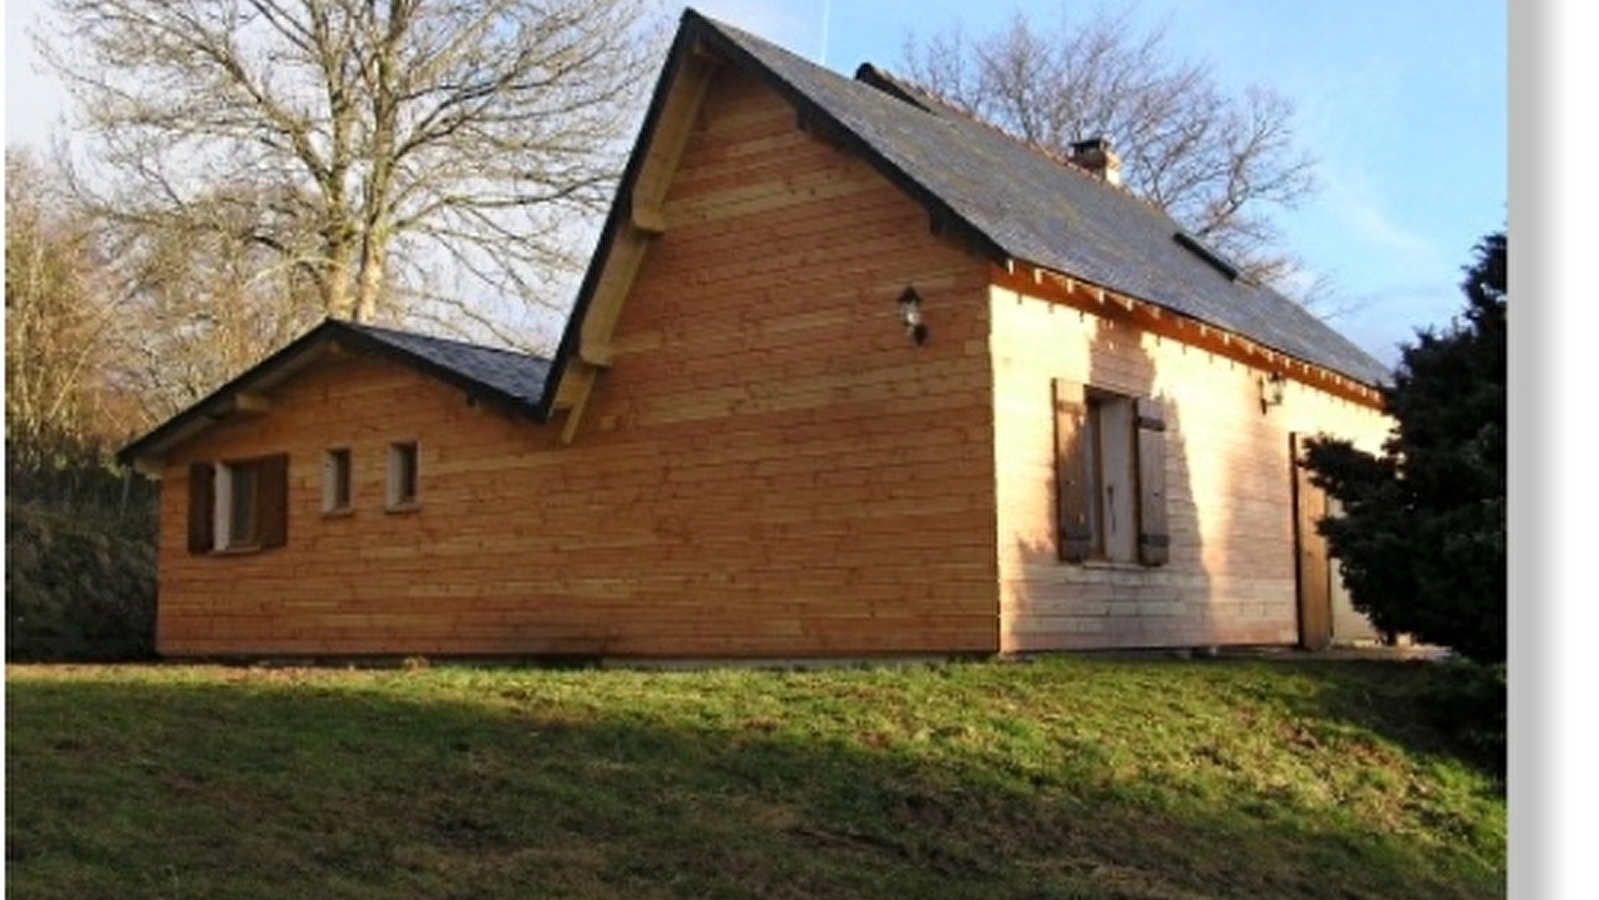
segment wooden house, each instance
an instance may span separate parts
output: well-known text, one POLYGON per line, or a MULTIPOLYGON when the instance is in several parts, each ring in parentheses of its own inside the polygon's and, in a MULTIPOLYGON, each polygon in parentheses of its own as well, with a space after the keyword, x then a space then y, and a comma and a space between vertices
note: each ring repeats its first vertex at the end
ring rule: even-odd
POLYGON ((1116 186, 1112 148, 1090 141, 1075 160, 1054 160, 940 105, 868 65, 849 79, 692 11, 685 14, 559 348, 549 360, 363 325, 329 321, 123 450, 122 459, 161 479, 158 650, 167 657, 441 655, 766 658, 1009 653, 1061 649, 1321 644, 1363 629, 1332 612, 1336 581, 1310 522, 1326 502, 1295 473, 1295 443, 1328 432, 1374 447, 1390 428, 1374 386, 1386 376, 1380 364, 1291 301, 1248 279, 1162 213, 1116 186))

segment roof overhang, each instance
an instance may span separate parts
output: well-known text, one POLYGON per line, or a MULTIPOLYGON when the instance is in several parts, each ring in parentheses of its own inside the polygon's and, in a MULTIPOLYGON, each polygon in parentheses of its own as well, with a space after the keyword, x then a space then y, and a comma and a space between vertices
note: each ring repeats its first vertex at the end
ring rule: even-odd
POLYGON ((1148 333, 1178 341, 1266 372, 1275 373, 1354 403, 1380 411, 1385 407, 1379 388, 1214 325, 1094 283, 1022 261, 1011 260, 991 268, 992 285, 1065 305, 1108 319, 1127 322, 1148 333))
POLYGON ((265 360, 121 449, 117 454, 117 461, 153 478, 159 476, 163 459, 170 450, 190 440, 219 422, 227 419, 262 414, 270 409, 269 391, 329 355, 339 353, 334 323, 324 323, 265 360))
POLYGON ((600 371, 610 364, 610 336, 649 244, 667 229, 663 208, 665 194, 686 145, 712 74, 725 60, 707 47, 699 28, 690 27, 692 13, 685 13, 683 25, 675 38, 617 190, 561 340, 535 414, 541 421, 549 421, 558 410, 567 413, 561 439, 570 442, 600 371))
POLYGON ((377 355, 410 367, 466 390, 470 396, 484 398, 533 417, 536 408, 529 402, 384 341, 354 325, 329 318, 261 362, 118 451, 117 461, 153 478, 159 476, 166 454, 224 420, 264 415, 273 408, 270 394, 275 388, 323 362, 357 353, 377 355))

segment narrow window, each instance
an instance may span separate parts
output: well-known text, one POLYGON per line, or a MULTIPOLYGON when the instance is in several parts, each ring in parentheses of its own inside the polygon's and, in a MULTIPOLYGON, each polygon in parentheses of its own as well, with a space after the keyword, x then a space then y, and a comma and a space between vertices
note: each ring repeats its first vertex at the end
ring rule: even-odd
POLYGON ((352 480, 351 453, 348 448, 333 448, 325 452, 323 462, 323 486, 322 509, 323 513, 340 513, 349 512, 352 507, 352 480))
POLYGON ((416 506, 418 502, 418 460, 417 445, 414 441, 390 444, 389 453, 388 480, 388 508, 393 509, 404 509, 416 506))
POLYGON ((1120 562, 1133 561, 1136 557, 1135 533, 1137 517, 1136 470, 1133 405, 1132 398, 1094 391, 1089 398, 1089 438, 1096 444, 1090 452, 1094 467, 1091 476, 1094 480, 1095 493, 1091 508, 1094 518, 1094 552, 1098 558, 1120 562))
POLYGON ((227 487, 228 506, 223 514, 226 518, 226 548, 254 546, 258 543, 259 487, 260 472, 257 465, 245 463, 222 466, 228 481, 227 487))

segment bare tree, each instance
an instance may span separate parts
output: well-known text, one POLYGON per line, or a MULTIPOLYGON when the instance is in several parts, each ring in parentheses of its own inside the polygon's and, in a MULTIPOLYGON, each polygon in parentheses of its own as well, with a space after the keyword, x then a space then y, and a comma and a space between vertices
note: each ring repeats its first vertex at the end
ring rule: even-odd
MULTIPOLYGON (((55 30, 40 37, 40 50, 77 99, 92 163, 79 169, 76 183, 110 220, 193 240, 203 234, 236 248, 250 246, 248 280, 285 270, 313 288, 325 314, 363 322, 421 311, 459 310, 489 327, 520 310, 557 308, 567 299, 551 291, 579 265, 594 215, 608 201, 662 32, 643 0, 54 0, 55 30)), ((520 335, 505 327, 495 337, 514 345, 520 335)))
MULTIPOLYGON (((1102 12, 1083 24, 1063 20, 1054 34, 1018 14, 1003 31, 971 41, 958 29, 920 41, 908 37, 903 53, 910 78, 946 102, 1055 154, 1068 155, 1073 141, 1109 136, 1123 161, 1122 182, 1134 192, 1156 204, 1212 246, 1235 259, 1250 275, 1285 287, 1300 274, 1298 261, 1277 246, 1280 236, 1267 211, 1273 207, 1292 207, 1313 188, 1312 159, 1293 145, 1291 101, 1265 87, 1251 87, 1234 97, 1221 90, 1205 64, 1176 60, 1166 48, 1164 27, 1142 32, 1134 28, 1129 11, 1114 16, 1102 12)), ((1305 294, 1303 281, 1293 293, 1305 294)))
POLYGON ((127 327, 118 332, 110 371, 117 394, 133 399, 146 422, 159 422, 188 406, 316 323, 324 313, 319 285, 303 266, 281 264, 283 248, 314 248, 316 235, 295 230, 296 219, 280 212, 297 201, 276 186, 221 185, 191 199, 182 215, 150 221, 112 220, 100 224, 99 239, 127 327))
POLYGON ((47 449, 62 441, 78 442, 119 435, 104 421, 105 399, 100 380, 118 318, 103 288, 106 283, 104 259, 97 253, 91 223, 70 211, 48 170, 24 150, 7 148, 5 163, 5 403, 7 442, 14 452, 23 448, 47 449))

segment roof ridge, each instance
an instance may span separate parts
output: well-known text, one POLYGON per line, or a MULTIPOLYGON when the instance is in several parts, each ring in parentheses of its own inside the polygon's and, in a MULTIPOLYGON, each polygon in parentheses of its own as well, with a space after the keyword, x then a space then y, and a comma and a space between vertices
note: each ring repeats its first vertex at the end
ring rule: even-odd
POLYGON ((918 101, 909 101, 899 97, 901 102, 939 118, 940 113, 929 108, 919 100, 924 99, 953 114, 945 118, 973 123, 1024 149, 1052 162, 1090 184, 1111 189, 1118 196, 1134 200, 1150 211, 1166 218, 1180 231, 1194 232, 1161 205, 1123 185, 1112 185, 1071 159, 1036 142, 1029 141, 974 113, 960 108, 918 83, 870 61, 864 62, 857 66, 855 78, 850 78, 823 65, 816 63, 785 47, 746 30, 688 8, 683 17, 697 17, 713 27, 763 45, 847 83, 863 84, 891 97, 893 93, 861 77, 863 71, 879 76, 897 92, 916 94, 918 101))
POLYGON ((360 331, 374 332, 453 345, 483 352, 499 353, 540 362, 551 362, 548 357, 517 349, 483 344, 459 338, 453 338, 397 327, 329 318, 343 326, 360 331))
MULTIPOLYGON (((959 116, 964 120, 982 127, 1075 171, 1093 177, 1091 173, 1082 165, 1037 142, 1026 140, 970 110, 962 108, 936 92, 918 83, 868 61, 862 64, 857 70, 856 80, 878 87, 860 76, 863 72, 867 72, 886 81, 898 90, 915 94, 920 98, 937 105, 943 111, 959 116)), ((916 105, 931 113, 935 112, 919 101, 916 105)))
POLYGON ((1122 195, 1138 201, 1150 209, 1168 217, 1182 231, 1193 231, 1158 204, 1124 185, 1111 184, 1071 157, 1035 141, 1028 140, 969 110, 959 107, 934 91, 867 60, 857 68, 856 80, 889 93, 885 88, 871 83, 870 77, 880 78, 896 91, 915 95, 916 99, 904 100, 931 114, 938 115, 937 111, 928 108, 927 103, 936 104, 940 109, 992 132, 1059 165, 1069 171, 1092 182, 1117 191, 1122 195))
POLYGON ((880 94, 894 95, 887 87, 911 96, 895 97, 901 102, 938 117, 940 112, 929 108, 923 100, 936 105, 942 110, 978 126, 1058 164, 1079 176, 1139 200, 1152 208, 1169 216, 1163 209, 1126 188, 1104 182, 1081 164, 1042 145, 1025 139, 974 113, 956 106, 941 96, 917 83, 868 60, 857 67, 855 78, 850 78, 823 65, 817 64, 782 46, 738 27, 690 10, 718 28, 736 33, 746 38, 769 46, 775 50, 800 60, 843 81, 871 87, 880 94), (863 73, 880 77, 887 85, 873 84, 863 73))

